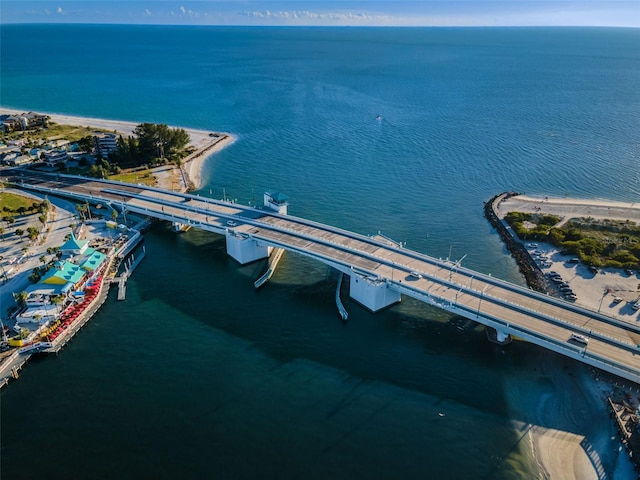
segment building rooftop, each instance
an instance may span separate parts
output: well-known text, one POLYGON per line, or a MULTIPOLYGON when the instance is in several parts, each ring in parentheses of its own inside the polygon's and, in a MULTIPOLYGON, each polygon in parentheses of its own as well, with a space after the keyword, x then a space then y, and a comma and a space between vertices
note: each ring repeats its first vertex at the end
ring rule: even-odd
POLYGON ((64 261, 62 262, 57 262, 54 268, 50 270, 44 275, 40 281, 40 283, 47 284, 52 284, 65 285, 70 284, 72 286, 76 284, 81 280, 85 273, 85 270, 75 264, 64 261))
POLYGON ((60 248, 63 253, 67 253, 78 254, 84 253, 88 247, 88 240, 78 240, 72 232, 70 237, 60 248))
POLYGON ((274 191, 269 191, 271 192, 267 192, 267 193, 272 200, 276 203, 284 203, 288 201, 289 197, 286 195, 280 192, 274 191))

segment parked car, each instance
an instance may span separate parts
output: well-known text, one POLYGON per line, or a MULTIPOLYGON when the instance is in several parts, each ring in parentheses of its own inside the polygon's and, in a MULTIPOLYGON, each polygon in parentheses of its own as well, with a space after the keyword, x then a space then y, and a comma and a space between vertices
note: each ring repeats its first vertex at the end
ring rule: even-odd
POLYGON ((574 333, 572 334, 571 335, 570 340, 572 340, 576 342, 581 343, 586 345, 588 343, 588 339, 582 335, 574 333))

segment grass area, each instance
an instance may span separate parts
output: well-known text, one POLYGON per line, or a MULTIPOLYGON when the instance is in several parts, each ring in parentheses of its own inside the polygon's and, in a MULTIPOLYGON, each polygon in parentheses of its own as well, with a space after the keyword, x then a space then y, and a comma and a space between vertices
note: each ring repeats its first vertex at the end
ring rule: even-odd
POLYGON ((559 248, 566 254, 575 255, 581 259, 585 264, 599 267, 630 268, 640 269, 640 226, 631 221, 619 220, 597 220, 589 217, 571 219, 559 228, 553 227, 561 218, 549 215, 530 214, 519 212, 510 212, 504 217, 521 240, 536 240, 551 243, 559 248))
POLYGON ((12 211, 17 211, 21 206, 28 210, 31 209, 34 203, 40 203, 35 200, 27 197, 26 197, 12 193, 0 192, 0 210, 4 211, 5 207, 12 211))
POLYGON ((73 143, 84 137, 92 135, 96 131, 106 132, 106 130, 87 127, 88 126, 79 126, 65 125, 49 122, 48 128, 39 128, 32 130, 24 131, 16 131, 0 135, 0 140, 7 141, 20 139, 29 142, 29 141, 39 143, 50 140, 66 139, 73 143))
POLYGON ((156 180, 152 173, 150 169, 145 170, 141 170, 128 172, 124 172, 119 174, 114 175, 110 175, 108 178, 111 180, 120 181, 128 183, 136 184, 140 183, 149 186, 156 186, 156 180))

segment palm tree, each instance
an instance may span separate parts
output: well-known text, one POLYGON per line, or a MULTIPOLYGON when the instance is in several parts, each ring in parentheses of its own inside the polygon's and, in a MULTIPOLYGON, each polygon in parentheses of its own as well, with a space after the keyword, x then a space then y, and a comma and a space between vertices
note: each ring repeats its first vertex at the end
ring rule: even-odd
POLYGON ((76 207, 75 207, 79 214, 81 220, 84 221, 85 219, 85 210, 86 206, 83 204, 77 204, 76 207))
POLYGON ((57 307, 58 313, 60 310, 60 305, 64 302, 65 296, 61 294, 54 296, 50 298, 51 303, 57 307))
POLYGON ((19 306, 26 306, 26 300, 28 297, 28 295, 26 291, 20 291, 22 292, 15 293, 13 294, 16 302, 19 306))

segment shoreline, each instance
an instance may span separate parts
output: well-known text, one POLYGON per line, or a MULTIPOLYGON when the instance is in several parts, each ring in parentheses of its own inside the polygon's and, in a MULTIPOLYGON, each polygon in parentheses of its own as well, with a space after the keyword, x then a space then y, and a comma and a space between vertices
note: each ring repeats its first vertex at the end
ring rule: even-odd
MULTIPOLYGON (((153 174, 157 175, 158 187, 171 188, 171 178, 176 175, 180 180, 182 192, 192 189, 198 189, 202 187, 202 170, 207 159, 236 141, 237 136, 227 132, 221 132, 197 129, 179 126, 167 125, 171 128, 182 128, 189 134, 190 140, 188 145, 194 147, 196 151, 183 159, 182 168, 175 165, 164 165, 153 169, 153 174)), ((42 111, 36 112, 48 116, 52 122, 63 125, 80 126, 113 131, 124 136, 131 136, 134 130, 141 122, 135 122, 123 120, 112 120, 42 111)), ((34 110, 11 108, 0 105, 0 114, 17 115, 34 110)))
MULTIPOLYGON (((618 454, 610 449, 612 429, 605 403, 607 391, 613 388, 611 377, 591 368, 584 368, 580 365, 568 364, 561 370, 556 370, 544 360, 536 368, 555 388, 542 395, 522 391, 512 399, 514 408, 526 412, 533 456, 542 473, 550 478, 557 476, 565 478, 599 478, 603 472, 610 473, 616 478, 616 471, 629 469, 629 459, 622 460, 618 454), (581 409, 589 421, 573 414, 573 409, 581 409), (572 432, 572 426, 587 434, 581 435, 572 432), (572 465, 572 472, 566 470, 567 461, 572 465)), ((562 224, 571 218, 584 217, 626 219, 640 222, 640 204, 601 200, 528 196, 509 191, 495 196, 485 203, 485 215, 515 259, 529 287, 535 290, 552 293, 553 289, 547 282, 543 270, 554 269, 570 282, 578 297, 577 303, 587 308, 618 318, 625 317, 614 304, 602 301, 602 292, 607 288, 622 296, 625 288, 635 289, 636 277, 625 278, 614 268, 601 269, 599 275, 591 276, 580 272, 587 267, 567 265, 568 256, 562 255, 554 245, 539 242, 535 246, 550 257, 550 266, 541 266, 524 243, 503 220, 507 212, 514 211, 529 213, 554 214, 563 217, 562 224)))

